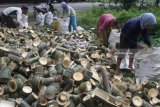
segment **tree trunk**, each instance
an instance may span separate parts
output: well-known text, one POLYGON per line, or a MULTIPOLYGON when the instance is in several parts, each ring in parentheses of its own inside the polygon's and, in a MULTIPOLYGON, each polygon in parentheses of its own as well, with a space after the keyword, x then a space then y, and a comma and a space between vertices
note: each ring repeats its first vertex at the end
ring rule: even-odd
POLYGON ((160 0, 156 0, 155 4, 158 8, 160 0))

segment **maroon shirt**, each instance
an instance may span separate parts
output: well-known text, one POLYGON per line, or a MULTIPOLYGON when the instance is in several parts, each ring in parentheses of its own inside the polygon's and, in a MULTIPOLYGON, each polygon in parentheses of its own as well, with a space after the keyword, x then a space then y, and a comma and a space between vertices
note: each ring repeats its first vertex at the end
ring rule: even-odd
POLYGON ((109 14, 104 14, 100 16, 99 21, 97 25, 97 33, 100 34, 105 31, 108 27, 111 27, 112 22, 116 20, 116 19, 113 15, 109 14))

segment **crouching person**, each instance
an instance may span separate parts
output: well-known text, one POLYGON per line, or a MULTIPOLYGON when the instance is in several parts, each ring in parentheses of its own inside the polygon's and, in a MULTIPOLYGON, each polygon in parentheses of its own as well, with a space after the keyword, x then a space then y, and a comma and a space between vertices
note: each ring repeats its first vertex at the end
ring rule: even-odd
POLYGON ((28 7, 24 6, 20 7, 22 8, 18 7, 9 7, 3 10, 2 15, 2 19, 4 24, 9 28, 18 28, 19 27, 26 28, 26 27, 22 20, 23 19, 23 15, 27 15, 28 11, 28 7))

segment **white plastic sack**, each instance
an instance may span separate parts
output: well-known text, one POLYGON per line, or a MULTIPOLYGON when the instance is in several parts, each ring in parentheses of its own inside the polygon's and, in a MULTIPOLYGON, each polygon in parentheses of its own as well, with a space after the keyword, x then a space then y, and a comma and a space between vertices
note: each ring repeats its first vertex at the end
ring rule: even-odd
POLYGON ((60 24, 60 33, 63 34, 67 34, 68 32, 69 19, 65 18, 67 19, 58 19, 58 20, 60 24))
POLYGON ((45 15, 44 14, 40 12, 40 13, 36 15, 36 24, 42 26, 44 25, 45 15))
POLYGON ((50 11, 45 14, 45 19, 44 23, 50 25, 53 21, 53 15, 50 11))
POLYGON ((136 78, 140 80, 139 82, 143 83, 145 80, 158 81, 156 80, 160 79, 160 47, 156 47, 156 48, 147 49, 143 50, 140 51, 135 54, 135 59, 134 63, 135 71, 136 78))
POLYGON ((0 100, 0 107, 15 107, 16 106, 14 102, 4 100, 0 100))
POLYGON ((120 42, 120 32, 118 32, 118 29, 112 29, 110 33, 109 40, 108 38, 109 46, 114 49, 116 48, 116 43, 119 42, 120 42))
POLYGON ((44 3, 40 3, 34 6, 37 6, 35 7, 42 9, 42 8, 46 8, 46 4, 44 3))
POLYGON ((23 15, 22 20, 22 22, 27 29, 28 27, 28 16, 27 15, 23 15))
MULTIPOLYGON (((127 53, 124 58, 122 60, 120 65, 120 69, 127 69, 129 64, 129 55, 127 53)), ((112 59, 114 62, 118 62, 117 61, 118 56, 116 55, 112 57, 112 59)), ((133 66, 133 68, 134 68, 134 67, 133 66)))

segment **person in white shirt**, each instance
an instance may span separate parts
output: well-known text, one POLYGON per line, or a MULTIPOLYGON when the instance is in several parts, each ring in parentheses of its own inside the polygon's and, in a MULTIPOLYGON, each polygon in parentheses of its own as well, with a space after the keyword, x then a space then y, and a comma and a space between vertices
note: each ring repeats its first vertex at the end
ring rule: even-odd
POLYGON ((16 28, 20 26, 24 28, 25 28, 25 26, 22 21, 23 15, 23 14, 26 15, 28 11, 28 7, 24 6, 20 7, 22 8, 18 7, 9 7, 3 10, 2 14, 3 22, 7 27, 12 28, 16 28))
POLYGON ((71 28, 73 27, 73 30, 77 30, 77 26, 76 17, 76 13, 74 9, 66 3, 64 1, 63 3, 62 1, 61 6, 63 10, 62 17, 66 16, 65 15, 70 17, 69 26, 69 32, 71 32, 71 28))

